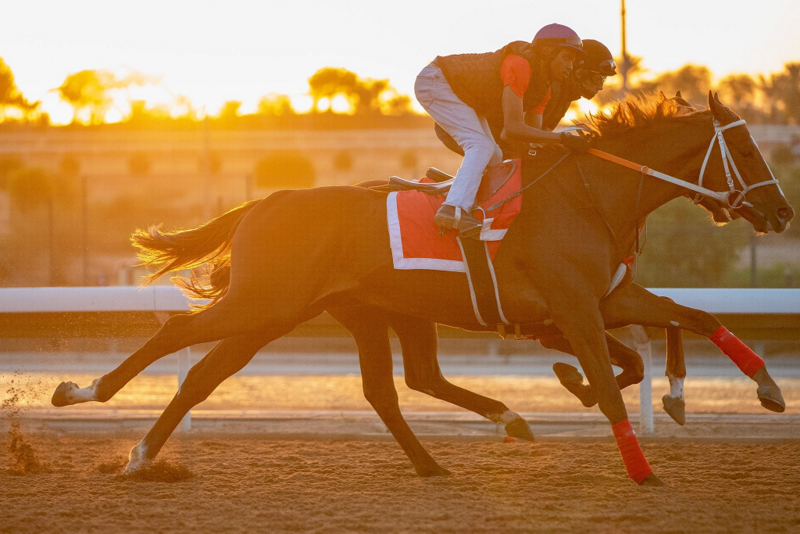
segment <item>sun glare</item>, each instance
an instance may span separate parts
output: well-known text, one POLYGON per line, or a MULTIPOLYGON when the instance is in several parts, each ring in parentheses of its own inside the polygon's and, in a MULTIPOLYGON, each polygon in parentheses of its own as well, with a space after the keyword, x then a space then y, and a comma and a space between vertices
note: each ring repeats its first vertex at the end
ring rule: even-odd
POLYGON ((350 102, 345 95, 341 94, 334 96, 330 104, 330 108, 337 113, 348 113, 352 112, 352 106, 350 102))
POLYGON ((309 95, 295 95, 290 97, 291 103, 294 110, 298 113, 306 113, 310 111, 313 106, 313 98, 309 95))

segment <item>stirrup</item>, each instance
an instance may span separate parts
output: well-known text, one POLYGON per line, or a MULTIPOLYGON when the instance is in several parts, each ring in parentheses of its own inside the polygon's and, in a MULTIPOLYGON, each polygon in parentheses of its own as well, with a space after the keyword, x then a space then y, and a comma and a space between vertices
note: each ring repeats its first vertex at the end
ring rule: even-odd
POLYGON ((440 234, 443 235, 445 230, 452 229, 457 229, 462 236, 469 237, 479 234, 482 227, 482 223, 460 208, 447 205, 442 205, 437 212, 434 218, 434 222, 440 227, 440 234), (449 213, 450 209, 453 209, 453 215, 449 213))

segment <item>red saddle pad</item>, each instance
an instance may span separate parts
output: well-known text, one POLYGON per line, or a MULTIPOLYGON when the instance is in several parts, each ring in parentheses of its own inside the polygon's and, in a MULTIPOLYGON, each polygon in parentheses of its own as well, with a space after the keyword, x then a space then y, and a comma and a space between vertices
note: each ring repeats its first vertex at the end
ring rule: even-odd
MULTIPOLYGON (((387 198, 387 220, 394 267, 403 270, 420 269, 459 272, 465 272, 461 250, 457 241, 458 231, 449 229, 444 235, 440 235, 439 228, 433 221, 435 213, 445 200, 444 195, 434 196, 418 191, 402 191, 390 193, 387 198)), ((521 210, 521 195, 491 211, 483 211, 521 189, 520 160, 515 160, 515 170, 503 186, 474 212, 474 217, 485 222, 479 238, 486 242, 491 259, 493 259, 509 226, 521 210)), ((431 181, 424 177, 423 181, 431 181)))

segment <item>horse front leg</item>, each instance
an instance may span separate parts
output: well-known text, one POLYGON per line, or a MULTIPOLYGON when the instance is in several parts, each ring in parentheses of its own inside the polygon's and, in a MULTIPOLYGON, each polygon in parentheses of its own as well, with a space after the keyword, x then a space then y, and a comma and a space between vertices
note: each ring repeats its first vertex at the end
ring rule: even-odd
POLYGON ((685 413, 684 382, 686 375, 683 340, 683 329, 671 326, 666 329, 666 368, 665 373, 668 378, 670 386, 670 392, 662 397, 663 408, 675 422, 682 426, 685 424, 685 413))
POLYGON ((439 366, 437 354, 438 336, 436 324, 429 320, 398 314, 389 314, 389 324, 396 333, 401 344, 406 384, 412 389, 472 411, 496 423, 502 423, 508 435, 517 438, 530 441, 534 441, 534 435, 527 422, 515 412, 511 411, 504 403, 475 393, 450 383, 442 374, 439 366))
POLYGON ((564 298, 563 294, 552 300, 548 299, 554 322, 569 342, 597 396, 599 408, 609 421, 628 474, 636 483, 644 485, 664 485, 655 475, 646 459, 630 423, 620 390, 615 379, 610 355, 606 340, 603 320, 596 302, 587 302, 586 296, 591 293, 587 292, 575 294, 572 299, 564 298))
POLYGON ((706 337, 711 341, 738 366, 741 371, 757 383, 757 396, 763 407, 771 411, 780 412, 785 411, 785 403, 779 387, 768 373, 764 360, 754 352, 729 331, 712 315, 703 311, 679 305, 667 298, 657 296, 636 284, 631 284, 616 291, 601 302, 601 309, 606 322, 614 326, 625 326, 629 324, 637 324, 667 328, 672 327, 685 329, 706 337))

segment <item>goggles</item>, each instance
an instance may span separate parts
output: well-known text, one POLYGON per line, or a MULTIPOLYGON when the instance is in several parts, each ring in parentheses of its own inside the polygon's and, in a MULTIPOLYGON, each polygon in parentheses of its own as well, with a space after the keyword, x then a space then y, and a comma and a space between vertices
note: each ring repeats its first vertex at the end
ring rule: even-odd
POLYGON ((613 76, 617 74, 616 71, 617 65, 615 61, 612 59, 604 61, 597 65, 596 69, 591 69, 597 71, 604 76, 613 76))

